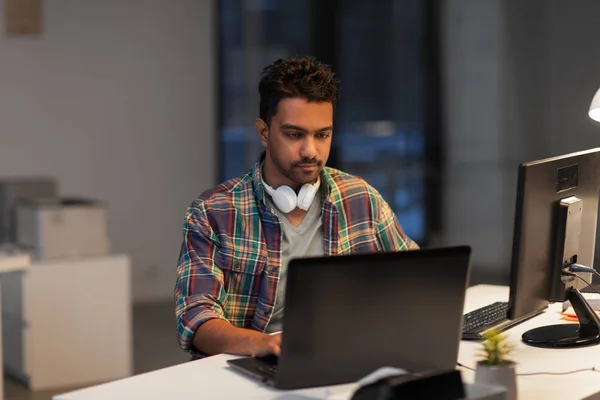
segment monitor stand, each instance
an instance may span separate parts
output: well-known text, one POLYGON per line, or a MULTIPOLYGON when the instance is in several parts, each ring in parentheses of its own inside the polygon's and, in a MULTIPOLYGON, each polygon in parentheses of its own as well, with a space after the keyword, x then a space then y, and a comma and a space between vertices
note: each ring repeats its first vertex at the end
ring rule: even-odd
POLYGON ((526 344, 537 347, 550 348, 564 348, 588 346, 600 343, 600 319, 589 304, 575 287, 569 287, 567 290, 567 298, 573 307, 578 319, 579 323, 563 324, 552 325, 540 327, 527 331, 522 335, 522 339, 526 344))

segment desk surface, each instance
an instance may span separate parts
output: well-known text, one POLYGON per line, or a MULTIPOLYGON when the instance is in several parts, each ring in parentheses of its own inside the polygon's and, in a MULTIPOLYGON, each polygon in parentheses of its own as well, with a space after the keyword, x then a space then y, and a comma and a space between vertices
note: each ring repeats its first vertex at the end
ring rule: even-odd
MULTIPOLYGON (((232 370, 226 365, 226 360, 235 357, 228 355, 220 355, 167 368, 109 383, 65 394, 55 396, 53 400, 139 399, 196 398, 229 399, 348 399, 350 391, 355 387, 351 384, 286 392, 274 390, 232 370)), ((560 303, 551 306, 546 312, 507 331, 510 339, 515 345, 515 354, 513 358, 518 362, 517 373, 544 372, 563 372, 600 366, 600 346, 577 349, 561 350, 541 349, 527 346, 520 341, 521 334, 532 327, 559 322, 560 303)), ((600 394, 594 395, 600 391, 600 372, 587 371, 568 375, 549 375, 523 376, 518 378, 519 399, 567 399, 600 398, 600 394)), ((467 312, 495 301, 508 300, 508 287, 480 285, 468 289, 465 310, 467 312)), ((463 365, 475 367, 477 354, 480 344, 476 342, 461 341, 458 360, 463 365)), ((471 383, 474 378, 474 372, 461 368, 464 380, 471 383)))
MULTIPOLYGON (((513 357, 517 363, 517 373, 550 372, 555 373, 600 367, 600 345, 585 348, 571 349, 547 349, 537 348, 526 345, 521 341, 521 337, 524 332, 535 327, 560 323, 566 323, 560 319, 561 304, 552 304, 543 314, 522 323, 506 331, 508 338, 515 348, 513 357)), ((517 382, 519 399, 600 399, 600 372, 587 371, 566 375, 551 375, 519 376, 517 382)), ((472 310, 498 300, 507 301, 509 296, 508 287, 484 285, 480 285, 468 289, 465 307, 465 313, 472 310)), ((459 363, 471 367, 475 367, 479 346, 477 342, 461 341, 458 359, 459 363)), ((463 379, 471 383, 474 379, 474 372, 461 368, 463 379)))

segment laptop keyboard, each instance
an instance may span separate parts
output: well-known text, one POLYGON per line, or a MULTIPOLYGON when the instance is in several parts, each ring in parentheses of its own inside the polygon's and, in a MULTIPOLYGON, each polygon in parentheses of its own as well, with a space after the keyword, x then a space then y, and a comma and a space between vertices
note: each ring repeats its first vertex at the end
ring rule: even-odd
POLYGON ((277 373, 278 357, 273 355, 268 355, 270 356, 257 357, 257 361, 261 361, 258 367, 257 365, 257 370, 263 373, 272 377, 275 377, 276 373, 277 373))
POLYGON ((463 327, 462 331, 463 337, 468 336, 480 336, 480 333, 507 320, 508 302, 496 302, 465 314, 463 318, 463 327))
POLYGON ((258 369, 259 371, 274 377, 276 375, 277 369, 277 365, 262 365, 258 367, 258 369))

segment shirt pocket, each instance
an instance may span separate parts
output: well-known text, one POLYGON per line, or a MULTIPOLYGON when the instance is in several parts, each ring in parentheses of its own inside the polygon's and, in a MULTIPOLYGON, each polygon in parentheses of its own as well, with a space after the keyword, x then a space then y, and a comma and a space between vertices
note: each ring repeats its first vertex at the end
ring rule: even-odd
POLYGON ((223 270, 239 273, 244 273, 253 275, 257 275, 261 273, 265 266, 266 258, 259 252, 245 252, 237 251, 233 248, 223 247, 217 252, 217 265, 223 270))
POLYGON ((222 247, 217 254, 217 263, 223 274, 223 279, 224 287, 227 293, 229 306, 233 305, 245 298, 258 296, 261 275, 266 265, 266 257, 259 252, 251 253, 246 253, 238 251, 232 248, 222 247))

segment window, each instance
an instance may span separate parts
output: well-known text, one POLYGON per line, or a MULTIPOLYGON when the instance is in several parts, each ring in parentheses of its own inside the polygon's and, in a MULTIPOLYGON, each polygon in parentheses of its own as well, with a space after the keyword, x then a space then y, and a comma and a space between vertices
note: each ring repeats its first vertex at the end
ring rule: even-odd
POLYGON ((437 48, 437 2, 433 0, 384 0, 373 2, 358 0, 251 1, 225 0, 220 2, 220 71, 220 103, 222 113, 220 130, 222 179, 226 179, 243 174, 249 169, 262 150, 253 123, 258 114, 259 101, 257 87, 262 68, 278 58, 299 54, 311 54, 332 65, 342 84, 339 104, 335 118, 334 144, 328 165, 362 177, 379 191, 395 212, 408 235, 421 244, 427 244, 439 226, 441 218, 440 144, 441 140, 437 48))

